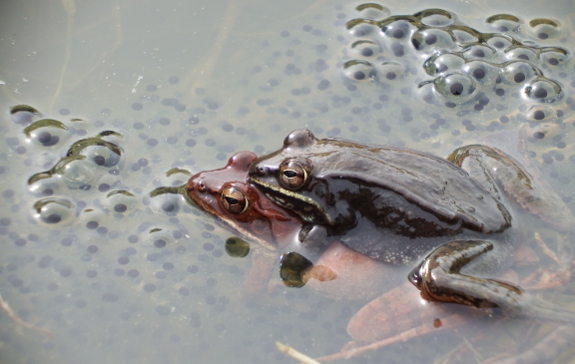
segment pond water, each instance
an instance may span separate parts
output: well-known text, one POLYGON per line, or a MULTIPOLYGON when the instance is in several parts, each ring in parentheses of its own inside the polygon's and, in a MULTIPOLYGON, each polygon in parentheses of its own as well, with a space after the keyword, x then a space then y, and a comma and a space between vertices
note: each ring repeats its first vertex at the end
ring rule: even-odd
MULTIPOLYGON (((1 90, 0 193, 0 294, 18 318, 35 326, 32 330, 0 312, 0 355, 5 363, 72 363, 131 362, 295 363, 275 348, 275 341, 286 343, 313 357, 337 353, 349 340, 346 324, 366 301, 334 301, 309 290, 283 287, 275 275, 269 292, 254 302, 245 303, 240 288, 250 270, 251 260, 227 256, 223 243, 231 235, 176 194, 149 194, 161 186, 182 186, 193 173, 222 167, 233 153, 248 149, 260 155, 278 149, 289 131, 307 126, 319 137, 341 137, 359 142, 404 146, 445 156, 458 146, 484 142, 507 150, 530 168, 538 168, 571 210, 575 207, 574 171, 575 83, 575 11, 571 0, 526 4, 522 1, 458 2, 391 1, 377 5, 336 1, 188 1, 69 1, 55 2, 3 2, 0 6, 0 86, 1 90)), ((455 362, 479 362, 495 355, 509 355, 526 350, 557 325, 491 317, 455 330, 447 330, 393 345, 349 360, 353 362, 436 362, 457 348, 455 362)), ((552 231, 535 223, 524 229, 523 240, 540 256, 540 261, 516 269, 522 279, 540 268, 559 268, 536 244, 533 233, 538 231, 553 250, 561 239, 552 231)), ((560 291, 546 291, 544 296, 570 308, 572 286, 560 291)), ((572 351, 561 351, 558 362, 569 362, 572 351)))

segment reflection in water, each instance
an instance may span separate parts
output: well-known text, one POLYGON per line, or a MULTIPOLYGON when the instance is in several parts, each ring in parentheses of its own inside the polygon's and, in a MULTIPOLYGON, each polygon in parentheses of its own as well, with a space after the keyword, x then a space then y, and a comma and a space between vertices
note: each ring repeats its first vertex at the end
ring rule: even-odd
MULTIPOLYGON (((4 315, 0 331, 6 361, 103 362, 181 362, 190 358, 210 362, 290 362, 273 345, 277 339, 315 357, 338 352, 349 339, 345 325, 365 302, 334 301, 305 290, 274 286, 259 301, 245 304, 239 288, 248 273, 251 262, 225 255, 228 233, 216 227, 176 193, 150 195, 156 188, 182 186, 193 172, 220 167, 236 151, 248 149, 260 154, 276 149, 288 131, 307 126, 318 136, 340 136, 363 142, 405 146, 445 155, 458 146, 486 139, 516 150, 515 141, 487 136, 524 125, 528 128, 525 163, 539 166, 543 174, 572 208, 573 154, 570 133, 574 120, 572 36, 564 13, 552 18, 529 18, 520 13, 491 12, 467 17, 452 7, 429 10, 350 4, 334 5, 319 1, 304 9, 278 9, 267 3, 245 8, 236 4, 181 8, 174 4, 101 3, 103 15, 98 21, 89 18, 85 3, 67 8, 68 26, 74 29, 59 43, 11 45, 7 65, 2 87, 11 104, 1 103, 6 111, 0 157, 1 202, 0 227, 4 248, 0 261, 2 297, 22 320, 54 332, 54 341, 22 328, 4 315), (39 108, 21 107, 9 116, 9 107, 25 103, 39 108), (263 27, 258 13, 275 19, 263 27), (53 67, 48 58, 58 59, 53 67)), ((452 361, 474 360, 470 351, 487 358, 496 353, 514 353, 537 342, 538 323, 484 320, 469 328, 412 341, 366 355, 363 360, 431 362, 451 351, 452 361)), ((556 283, 552 270, 559 267, 531 237, 536 229, 551 251, 561 247, 561 238, 535 224, 525 234, 526 243, 540 256, 537 262, 515 267, 517 274, 542 288, 556 283)), ((38 12, 52 20, 64 15, 61 8, 38 12)), ((35 31, 49 36, 63 30, 46 26, 35 31)), ((569 290, 556 301, 569 305, 569 290)), ((560 251, 555 258, 563 265, 566 255, 560 251)), ((9 25, 21 36, 21 25, 9 25)), ((543 325, 541 335, 553 325, 543 325)))

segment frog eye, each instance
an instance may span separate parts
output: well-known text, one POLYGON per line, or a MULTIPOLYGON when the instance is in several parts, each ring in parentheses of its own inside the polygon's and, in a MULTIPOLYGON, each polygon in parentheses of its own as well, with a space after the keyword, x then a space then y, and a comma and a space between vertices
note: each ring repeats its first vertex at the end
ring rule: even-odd
POLYGON ((282 186, 290 190, 295 190, 299 189, 304 186, 308 179, 308 174, 310 167, 299 161, 288 160, 283 162, 280 166, 279 171, 279 181, 282 186))
POLYGON ((240 214, 244 212, 248 209, 249 204, 247 199, 245 195, 242 191, 237 188, 232 186, 229 186, 224 188, 220 196, 220 201, 225 210, 233 214, 240 214))

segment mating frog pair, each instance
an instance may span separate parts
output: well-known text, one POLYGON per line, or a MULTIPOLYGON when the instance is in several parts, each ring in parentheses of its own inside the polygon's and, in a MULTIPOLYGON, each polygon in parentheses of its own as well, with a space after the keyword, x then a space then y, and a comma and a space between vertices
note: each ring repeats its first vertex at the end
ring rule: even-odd
POLYGON ((556 195, 539 186, 525 169, 501 152, 491 148, 477 145, 459 148, 445 160, 430 154, 407 149, 362 145, 343 140, 315 138, 309 130, 301 129, 288 134, 282 149, 257 159, 249 152, 240 153, 231 158, 227 167, 221 170, 203 172, 192 177, 187 186, 188 195, 200 209, 216 217, 249 239, 259 241, 266 251, 294 250, 313 260, 321 259, 324 252, 329 252, 330 244, 341 244, 360 254, 351 253, 377 262, 383 272, 391 266, 416 265, 408 279, 430 300, 453 302, 481 308, 499 308, 504 314, 575 323, 575 313, 528 294, 515 284, 490 278, 510 266, 513 260, 517 231, 511 200, 557 229, 568 232, 574 231, 574 222, 569 210, 556 195))

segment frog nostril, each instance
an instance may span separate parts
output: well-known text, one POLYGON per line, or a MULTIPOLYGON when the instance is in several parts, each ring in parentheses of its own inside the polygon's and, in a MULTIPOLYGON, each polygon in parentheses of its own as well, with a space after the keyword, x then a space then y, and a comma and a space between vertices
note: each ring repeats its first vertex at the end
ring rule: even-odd
POLYGON ((420 288, 423 282, 423 279, 421 275, 419 270, 421 265, 419 265, 419 266, 412 270, 408 276, 408 279, 415 287, 420 288))
POLYGON ((255 171, 256 173, 256 175, 261 176, 265 176, 267 173, 267 168, 265 167, 257 167, 255 171))
POLYGON ((206 186, 202 183, 204 182, 199 182, 197 185, 197 190, 200 192, 205 192, 206 190, 206 186))

